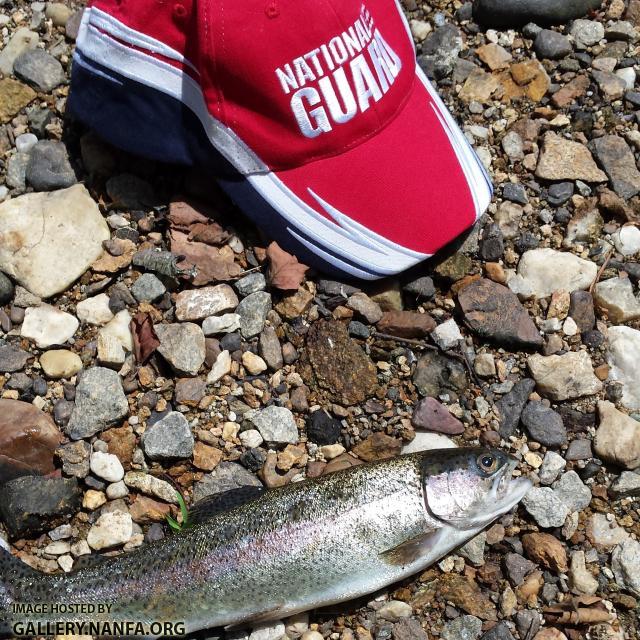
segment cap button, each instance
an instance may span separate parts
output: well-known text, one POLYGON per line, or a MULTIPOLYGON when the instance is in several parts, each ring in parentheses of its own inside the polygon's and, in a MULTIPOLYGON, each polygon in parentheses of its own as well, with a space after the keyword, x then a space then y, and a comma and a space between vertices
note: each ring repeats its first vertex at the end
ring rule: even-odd
POLYGON ((182 22, 187 15, 187 10, 184 5, 180 3, 176 3, 173 7, 173 15, 175 20, 182 22))
POLYGON ((271 0, 265 8, 265 13, 268 18, 272 19, 276 18, 280 15, 280 11, 277 5, 277 0, 271 0))

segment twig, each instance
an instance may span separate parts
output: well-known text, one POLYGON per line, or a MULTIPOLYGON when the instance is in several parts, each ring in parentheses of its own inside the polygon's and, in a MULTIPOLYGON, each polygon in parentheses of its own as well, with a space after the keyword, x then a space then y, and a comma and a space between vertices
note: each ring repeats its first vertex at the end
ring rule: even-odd
POLYGON ((596 278, 592 284, 589 289, 589 293, 592 293, 595 287, 599 281, 603 273, 607 267, 610 261, 613 254, 613 247, 608 252, 602 265, 598 271, 596 278))
POLYGON ((436 346, 430 345, 422 341, 413 339, 405 338, 400 337, 389 334, 379 332, 375 331, 373 334, 373 338, 378 338, 397 341, 406 344, 419 348, 422 348, 430 350, 439 351, 439 350, 436 346))

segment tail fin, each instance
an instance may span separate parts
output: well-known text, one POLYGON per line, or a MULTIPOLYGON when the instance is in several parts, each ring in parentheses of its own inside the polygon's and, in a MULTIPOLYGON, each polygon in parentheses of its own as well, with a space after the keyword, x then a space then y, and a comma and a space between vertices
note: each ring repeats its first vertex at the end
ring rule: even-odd
POLYGON ((0 546, 0 637, 9 634, 11 630, 12 606, 14 602, 20 602, 20 595, 26 592, 31 581, 40 574, 29 566, 13 556, 6 550, 0 546))

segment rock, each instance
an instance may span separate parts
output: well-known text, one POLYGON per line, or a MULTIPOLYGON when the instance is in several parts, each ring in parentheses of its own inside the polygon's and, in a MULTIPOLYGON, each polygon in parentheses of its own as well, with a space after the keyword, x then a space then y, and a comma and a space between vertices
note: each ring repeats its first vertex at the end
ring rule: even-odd
POLYGON ((46 475, 54 471, 53 457, 56 447, 62 442, 63 438, 50 416, 29 403, 7 399, 0 399, 0 484, 20 476, 36 474, 46 475))
POLYGON ((475 536, 461 547, 458 549, 458 553, 472 564, 476 566, 480 566, 484 565, 484 553, 487 536, 485 532, 481 532, 475 536))
POLYGON ((574 593, 590 595, 594 595, 598 588, 599 584, 597 579, 587 570, 584 551, 574 551, 571 558, 571 569, 569 575, 572 588, 574 593))
POLYGON ((477 375, 481 377, 492 377, 496 375, 496 368, 494 355, 490 353, 477 354, 474 364, 474 370, 477 375))
MULTIPOLYGON (((418 621, 412 618, 403 618, 393 626, 393 640, 428 640, 428 636, 418 621)), ((322 640, 319 638, 307 638, 304 633, 300 640, 322 640)))
POLYGON ((194 440, 189 424, 184 416, 180 412, 172 411, 152 425, 147 427, 141 439, 141 447, 150 460, 169 460, 179 458, 189 458, 193 454, 194 440))
POLYGON ((539 59, 545 59, 558 60, 563 58, 572 53, 573 49, 569 38, 555 31, 547 29, 542 29, 538 34, 534 42, 534 49, 539 59))
POLYGON ((603 0, 539 0, 532 2, 525 0, 478 0, 474 4, 474 15, 479 22, 495 27, 520 26, 532 22, 538 24, 560 24, 585 15, 592 9, 597 9, 601 4, 603 0))
POLYGON ((564 573, 568 571, 567 553, 563 544, 555 537, 549 534, 543 533, 527 533, 522 538, 522 542, 525 552, 530 559, 541 565, 545 568, 560 573, 564 573))
POLYGON ((567 443, 567 432, 564 426, 562 418, 558 413, 547 407, 543 403, 536 401, 528 403, 521 415, 521 420, 527 431, 532 439, 547 447, 559 447, 567 443))
POLYGON ((591 359, 586 351, 571 352, 561 355, 543 356, 536 354, 526 360, 539 392, 554 401, 561 401, 598 393, 602 388, 602 384, 594 374, 591 359))
POLYGON ((32 356, 27 352, 12 345, 8 344, 0 346, 0 372, 9 373, 20 371, 25 367, 28 361, 32 356))
POLYGON ((382 318, 383 314, 382 310, 379 305, 365 294, 366 293, 358 292, 351 295, 347 301, 346 306, 354 311, 365 319, 370 324, 375 324, 382 318))
POLYGON ((595 437, 594 446, 596 454, 604 460, 610 462, 627 469, 634 469, 640 466, 640 423, 629 416, 617 410, 613 404, 607 401, 599 401, 598 406, 600 421, 595 437))
POLYGON ((161 345, 156 349, 170 365, 179 376, 196 376, 205 359, 206 354, 204 333, 198 325, 187 322, 186 323, 164 324, 153 325, 161 345))
POLYGON ((477 617, 469 615, 463 615, 445 624, 442 630, 441 637, 444 640, 477 640, 482 633, 482 621, 477 617))
POLYGON ((431 333, 431 337, 440 349, 444 350, 448 350, 458 346, 463 339, 464 339, 457 324, 454 319, 449 319, 435 328, 431 333))
POLYGON ((377 613, 377 618, 393 622, 397 622, 399 619, 409 617, 412 615, 412 609, 410 604, 396 600, 390 600, 381 606, 377 613))
POLYGON ((69 19, 70 19, 73 13, 71 9, 61 2, 46 2, 45 17, 51 20, 54 26, 60 27, 64 27, 69 19))
POLYGON ((500 45, 493 43, 489 43, 476 49, 476 54, 492 71, 507 68, 513 59, 512 55, 500 45))
MULTIPOLYGON (((622 98, 627 88, 625 80, 616 74, 606 71, 600 71, 594 70, 592 74, 597 83, 601 93, 604 99, 609 102, 622 98)), ((607 167, 601 158, 601 164, 605 165, 605 170, 607 167)), ((615 138, 618 136, 604 136, 607 137, 615 138)))
POLYGON ((496 408, 500 417, 500 435, 505 439, 513 435, 520 420, 521 415, 530 395, 535 387, 535 382, 531 379, 524 379, 515 384, 513 389, 499 399, 496 403, 496 408))
POLYGON ((16 77, 31 86, 38 91, 44 93, 48 93, 66 81, 66 76, 62 66, 58 60, 44 50, 38 48, 34 48, 26 51, 16 58, 13 65, 13 71, 16 77))
POLYGON ((64 445, 58 448, 55 453, 62 463, 62 470, 67 475, 79 478, 84 478, 89 474, 90 468, 90 460, 91 446, 84 441, 79 441, 64 445))
POLYGON ((228 350, 225 350, 219 353, 207 377, 207 384, 214 384, 220 380, 226 375, 230 373, 232 361, 228 350))
MULTIPOLYGON (((480 640, 515 640, 506 622, 500 622, 488 631, 482 635, 480 640)), ((515 598, 515 594, 513 597, 515 598)))
POLYGON ((4 484, 0 493, 0 517, 11 537, 34 536, 60 524, 76 513, 80 508, 82 493, 75 478, 46 478, 38 476, 26 476, 14 479, 4 484))
POLYGON ((571 293, 570 300, 569 316, 575 321, 580 332, 584 333, 593 329, 595 325, 595 316, 593 298, 590 292, 578 290, 571 293))
POLYGON ((586 49, 602 40, 605 34, 604 26, 599 22, 594 20, 578 19, 573 22, 569 33, 573 38, 577 49, 586 49))
POLYGON ((458 575, 454 573, 450 573, 442 575, 438 579, 436 585, 437 592, 442 599, 449 601, 455 606, 472 615, 482 619, 495 621, 497 617, 495 606, 484 592, 482 592, 478 584, 469 577, 458 575))
POLYGON ((255 486, 262 487, 262 485, 256 476, 239 464, 232 462, 223 461, 209 474, 205 475, 203 479, 195 484, 194 488, 193 497, 194 502, 200 500, 204 497, 244 486, 255 486))
POLYGON ((96 451, 90 456, 90 468, 93 474, 111 483, 120 482, 124 477, 124 469, 118 457, 112 454, 96 451))
POLYGON ((463 42, 462 35, 458 27, 452 24, 445 24, 438 27, 422 44, 422 51, 423 55, 419 58, 420 65, 425 68, 438 78, 445 78, 453 72, 459 54, 463 47, 463 42))
POLYGON ((248 640, 278 640, 285 635, 285 625, 280 621, 273 621, 256 624, 249 636, 248 640))
POLYGON ((633 411, 640 411, 640 387, 637 382, 640 377, 640 331, 622 326, 609 327, 608 334, 609 346, 607 356, 607 360, 610 367, 609 380, 615 381, 622 384, 622 393, 621 404, 626 408, 633 411))
POLYGON ((621 527, 617 525, 614 517, 601 513, 594 513, 587 522, 586 531, 587 537, 598 551, 609 551, 629 538, 629 534, 621 527))
POLYGON ((640 495, 640 474, 628 471, 623 471, 621 475, 612 483, 611 488, 612 493, 616 496, 636 496, 640 495))
POLYGON ((259 352, 269 368, 274 371, 281 369, 284 363, 283 359, 282 348, 275 329, 271 325, 266 325, 260 335, 258 343, 259 352))
POLYGON ((66 147, 62 142, 45 140, 37 143, 31 151, 25 174, 27 182, 37 191, 49 191, 68 188, 76 183, 77 179, 68 159, 66 147))
POLYGON ((526 559, 521 555, 517 553, 507 553, 504 557, 503 561, 505 570, 511 582, 514 586, 518 586, 523 583, 527 575, 536 569, 536 565, 532 562, 526 559))
POLYGON ((579 460, 587 460, 593 457, 593 454, 591 448, 591 441, 585 438, 586 439, 576 439, 571 442, 565 453, 565 457, 568 461, 579 460))
POLYGON ((14 287, 12 282, 7 277, 4 273, 0 272, 0 306, 4 306, 6 304, 11 301, 14 295, 14 287))
POLYGON ((132 295, 140 302, 153 302, 163 296, 166 292, 166 288, 162 282, 153 274, 149 273, 143 273, 136 281, 131 288, 132 295))
POLYGON ((120 511, 104 512, 90 529, 87 535, 87 542, 93 550, 99 550, 112 548, 124 544, 130 540, 133 534, 133 522, 130 514, 120 511))
POLYGON ((548 487, 533 487, 526 495, 523 499, 522 503, 527 511, 534 519, 539 526, 544 528, 561 527, 570 511, 552 489, 548 487))
POLYGON ((607 176, 597 166, 588 148, 581 143, 566 139, 554 132, 547 132, 544 137, 543 144, 535 173, 538 178, 549 180, 579 180, 598 183, 607 181, 607 176))
POLYGON ((259 334, 263 330, 267 314, 271 310, 272 302, 270 293, 259 291, 245 297, 236 307, 235 312, 240 315, 240 330, 244 338, 250 338, 259 334))
POLYGON ((438 433, 422 432, 417 432, 414 439, 408 444, 402 447, 401 453, 405 454, 436 449, 455 448, 457 447, 456 443, 447 437, 438 433))
POLYGON ((47 378, 53 379, 70 378, 79 372, 83 368, 82 361, 78 355, 68 350, 48 350, 40 358, 40 364, 47 378))
POLYGON ((65 431, 71 439, 76 440, 89 437, 108 427, 116 424, 128 415, 128 402, 123 390, 122 383, 117 373, 109 369, 98 367, 91 367, 84 372, 76 388, 75 407, 65 431))
POLYGON ((596 304, 600 309, 606 313, 610 320, 615 323, 620 323, 635 320, 640 318, 640 302, 635 296, 633 290, 633 286, 628 278, 612 278, 607 280, 598 282, 594 290, 594 296, 596 304))
POLYGON ((175 311, 177 319, 181 321, 197 321, 221 313, 234 310, 239 304, 237 296, 231 287, 227 283, 214 286, 182 291, 177 294, 175 311))
POLYGON ((267 365, 265 361, 259 356, 249 351, 242 354, 242 362, 243 366, 250 375, 258 375, 262 373, 267 370, 267 365))
POLYGON ((206 389, 206 385, 205 381, 199 378, 183 378, 176 382, 174 395, 176 403, 194 407, 196 407, 202 399, 205 394, 206 389))
POLYGON ((293 444, 297 443, 299 439, 298 430, 293 415, 289 409, 272 405, 256 412, 250 415, 249 419, 259 432, 266 442, 277 444, 289 443, 293 444))
POLYGON ((26 171, 29 160, 29 153, 18 152, 8 158, 7 164, 6 177, 5 183, 7 187, 19 190, 19 192, 23 192, 26 188, 26 171))
POLYGON ((640 542, 632 539, 627 539, 616 547, 612 554, 611 561, 611 565, 615 578, 617 584, 623 589, 627 589, 635 595, 640 597, 640 542))
POLYGON ((132 174, 124 173, 112 176, 107 180, 106 185, 107 192, 113 203, 118 209, 143 209, 157 204, 157 198, 151 185, 146 181, 132 174))
POLYGON ((237 331, 240 327, 240 322, 241 318, 239 314, 233 313, 229 313, 218 316, 211 316, 205 319, 202 324, 202 328, 205 336, 217 335, 223 333, 229 333, 237 331))
POLYGON ((542 346, 542 337, 527 312, 518 300, 517 296, 506 287, 486 279, 480 279, 471 283, 462 289, 458 296, 458 301, 464 315, 465 324, 473 331, 483 338, 489 339, 503 346, 517 346, 527 348, 536 348, 542 346))
POLYGON ((17 113, 35 99, 37 94, 29 86, 10 78, 0 79, 0 124, 7 122, 13 118, 17 113))
POLYGON ((573 247, 577 243, 591 243, 597 240, 602 230, 603 224, 603 219, 597 209, 580 210, 576 213, 567 226, 567 231, 563 242, 563 246, 569 248, 573 247))
POLYGON ((637 168, 632 150, 623 138, 615 135, 606 135, 599 138, 593 139, 592 148, 597 158, 611 181, 614 191, 621 197, 627 200, 640 193, 640 172, 637 168))
POLYGON ((564 474, 558 481, 553 484, 553 490, 557 497, 569 508, 570 512, 582 511, 590 504, 592 496, 591 491, 588 486, 584 485, 580 477, 575 471, 571 470, 564 474))
POLYGON ((330 445, 338 442, 340 439, 342 427, 341 423, 323 410, 320 409, 313 412, 307 417, 306 426, 307 439, 311 442, 321 445, 330 445))
POLYGON ((546 485, 551 485, 557 478, 561 471, 563 471, 566 466, 566 462, 564 458, 558 454, 552 451, 546 451, 542 464, 538 470, 538 474, 541 484, 546 485))
POLYGON ((374 393, 377 385, 377 376, 375 366, 356 341, 349 336, 344 325, 336 321, 319 320, 312 325, 307 334, 305 348, 306 362, 301 371, 303 377, 309 387, 321 389, 328 399, 348 406, 361 402, 374 393))
POLYGON ((0 268, 35 295, 46 298, 63 291, 85 272, 102 251, 101 242, 111 237, 108 228, 97 206, 83 185, 76 185, 71 188, 50 193, 33 193, 13 198, 0 204, 0 235, 11 240, 0 248, 0 268), (33 237, 39 237, 39 242, 33 244, 33 237), (62 255, 66 256, 64 260, 58 259, 62 255))
POLYGON ((400 454, 402 446, 401 440, 386 435, 380 432, 375 432, 352 449, 353 453, 366 462, 388 459, 400 454))
POLYGON ((147 473, 135 471, 130 471, 124 477, 124 482, 128 488, 134 489, 142 493, 159 499, 171 504, 178 504, 177 492, 171 483, 147 473))
POLYGON ((616 250, 624 256, 629 256, 640 252, 640 229, 634 226, 628 225, 623 227, 615 233, 613 237, 616 250))
POLYGON ((415 407, 411 420, 414 427, 418 429, 426 429, 432 431, 453 435, 458 435, 464 433, 464 425, 448 411, 446 407, 441 404, 434 398, 429 397, 419 400, 415 407))
MULTIPOLYGON (((588 289, 596 278, 598 269, 595 263, 580 258, 570 253, 564 253, 548 248, 529 250, 523 254, 518 265, 518 274, 523 280, 528 289, 538 298, 544 298, 561 289, 570 293, 577 290, 588 289)), ((511 280, 508 285, 511 287, 511 280)))
POLYGON ((39 348, 46 348, 53 345, 61 345, 68 341, 75 333, 79 325, 78 320, 72 315, 47 304, 43 304, 37 307, 26 308, 20 336, 34 341, 39 348))
POLYGON ((25 52, 33 49, 37 46, 39 39, 38 34, 25 27, 20 27, 14 31, 11 37, 0 52, 0 72, 7 77, 12 74, 15 60, 25 52))
POLYGON ((224 455, 222 451, 211 446, 206 445, 201 442, 197 442, 194 447, 193 458, 193 463, 196 468, 206 471, 212 471, 220 462, 224 455))
POLYGON ((243 297, 262 290, 266 289, 266 280, 264 275, 259 272, 255 272, 241 278, 235 282, 234 286, 237 292, 243 297))
POLYGON ((428 352, 419 359, 413 375, 413 381, 420 394, 424 396, 437 397, 447 393, 454 400, 468 387, 468 380, 465 367, 458 361, 435 352, 428 352))
POLYGON ((488 73, 481 69, 474 69, 467 78, 459 94, 460 99, 467 103, 478 102, 482 104, 486 104, 490 101, 493 94, 497 91, 500 86, 500 82, 495 75, 488 73))
POLYGON ((88 298, 79 302, 76 306, 76 314, 79 320, 84 323, 96 326, 103 326, 112 320, 114 316, 109 306, 109 296, 103 293, 93 297, 88 298))
POLYGON ((379 332, 384 333, 403 338, 422 338, 427 336, 436 328, 436 324, 432 317, 428 314, 401 310, 403 311, 385 311, 382 316, 376 327, 379 332))

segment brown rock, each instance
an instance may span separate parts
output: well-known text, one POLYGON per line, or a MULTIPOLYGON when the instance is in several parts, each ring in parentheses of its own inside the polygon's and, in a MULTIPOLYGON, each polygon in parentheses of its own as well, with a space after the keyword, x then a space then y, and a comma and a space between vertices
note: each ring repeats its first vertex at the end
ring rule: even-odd
POLYGON ((508 67, 512 59, 512 55, 505 49, 501 46, 493 43, 489 43, 476 49, 476 53, 478 56, 492 71, 508 67))
POLYGON ((518 601, 529 606, 533 607, 537 606, 537 601, 538 595, 544 584, 544 580, 541 571, 534 571, 524 579, 524 581, 516 588, 516 594, 518 601))
POLYGON ((123 426, 106 430, 99 437, 108 444, 108 452, 118 457, 125 469, 129 469, 132 461, 134 452, 136 445, 136 439, 132 427, 128 425, 123 426))
POLYGON ((10 78, 5 78, 0 80, 0 124, 7 122, 13 118, 18 112, 36 98, 36 92, 28 86, 10 78))
POLYGON ((223 457, 223 452, 216 448, 205 444, 201 442, 196 442, 193 451, 193 465, 199 469, 206 471, 212 471, 221 461, 223 457))
POLYGON ((403 338, 420 338, 428 336, 436 327, 436 323, 430 315, 411 311, 388 311, 383 313, 381 320, 377 323, 377 330, 382 333, 386 333, 392 335, 403 338))
POLYGON ((54 452, 64 438, 49 415, 43 412, 30 403, 7 399, 0 399, 0 484, 12 479, 26 475, 44 475, 54 471, 54 452))
POLYGON ((392 458, 400 454, 402 446, 401 440, 386 435, 380 432, 376 432, 371 435, 365 440, 361 442, 352 449, 353 453, 366 462, 381 460, 392 458))
MULTIPOLYGON (((550 81, 549 77, 541 63, 537 60, 530 60, 515 64, 510 67, 510 74, 514 81, 521 89, 524 95, 534 102, 539 102, 546 94, 550 85, 550 81)), ((507 86, 506 95, 515 99, 521 97, 514 91, 511 96, 507 86)))
POLYGON ((490 339, 503 346, 517 346, 527 348, 539 348, 542 344, 542 338, 531 318, 514 293, 507 287, 487 279, 479 279, 465 287, 459 294, 458 301, 464 315, 465 324, 481 337, 490 339))
POLYGON ((377 385, 376 367, 354 339, 350 338, 344 325, 336 321, 320 320, 312 325, 307 334, 305 354, 305 362, 301 364, 301 372, 309 388, 321 390, 329 400, 349 406, 363 401, 375 392, 377 385))
POLYGON ((540 631, 535 635, 534 640, 567 640, 566 635, 559 630, 555 628, 545 628, 540 631))
POLYGON ((482 103, 487 103, 499 87, 500 83, 499 79, 495 76, 480 69, 475 69, 468 77, 459 94, 460 99, 468 103, 474 101, 482 103))
POLYGON ((469 614, 474 615, 484 620, 494 621, 497 620, 496 608, 487 595, 481 591, 479 585, 470 578, 456 574, 451 573, 441 576, 438 580, 438 587, 437 592, 444 600, 449 601, 469 614))
POLYGON ((446 407, 439 402, 434 398, 428 397, 420 400, 415 407, 411 420, 414 427, 447 434, 452 435, 458 435, 464 433, 464 425, 448 411, 446 407))
POLYGON ((98 273, 116 273, 121 270, 127 268, 131 263, 136 250, 136 245, 131 241, 127 239, 116 239, 117 243, 117 252, 121 255, 113 255, 105 251, 92 265, 92 269, 98 273))
POLYGON ((175 392, 175 399, 178 404, 182 404, 193 407, 197 406, 205 394, 206 386, 205 381, 200 378, 183 378, 176 381, 175 392))
POLYGON ((276 311, 282 316, 288 320, 292 320, 300 316, 309 307, 312 302, 314 297, 312 293, 305 288, 300 288, 298 291, 291 295, 284 297, 275 307, 276 311))
POLYGON ((584 95, 588 89, 590 84, 589 78, 585 75, 581 75, 576 77, 554 94, 551 99, 556 107, 563 108, 574 102, 578 98, 584 95))
POLYGON ((607 182, 607 175, 598 168, 588 148, 581 143, 566 139, 552 132, 546 132, 535 175, 540 178, 550 180, 582 180, 586 182, 607 182))
POLYGON ((332 460, 324 466, 321 475, 327 475, 334 472, 363 464, 362 461, 348 453, 344 453, 332 460))
POLYGON ((640 26, 640 0, 629 0, 624 18, 624 19, 633 23, 636 27, 640 26))
POLYGON ((171 515, 171 508, 169 504, 160 502, 146 496, 139 495, 129 507, 129 512, 134 522, 141 524, 150 524, 154 522, 160 522, 165 521, 167 515, 171 515))
POLYGON ((531 533, 523 536, 522 541, 526 555, 532 560, 546 568, 559 572, 564 572, 568 571, 567 555, 564 545, 555 537, 549 534, 543 533, 531 533))

